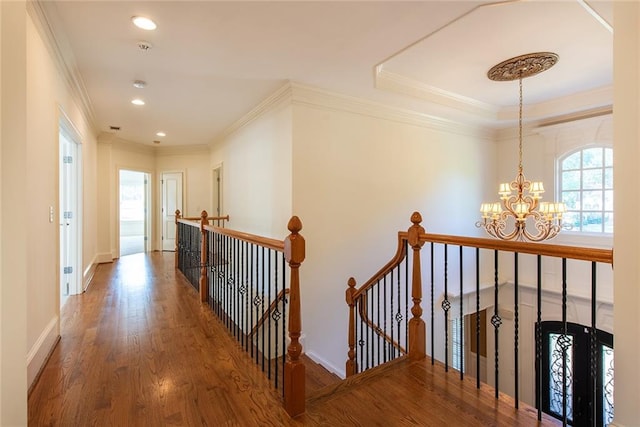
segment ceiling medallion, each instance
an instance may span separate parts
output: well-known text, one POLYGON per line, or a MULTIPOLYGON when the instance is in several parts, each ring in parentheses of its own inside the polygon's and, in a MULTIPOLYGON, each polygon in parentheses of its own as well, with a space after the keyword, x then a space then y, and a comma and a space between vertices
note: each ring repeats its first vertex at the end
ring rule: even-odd
POLYGON ((541 181, 532 182, 525 178, 523 166, 523 113, 523 97, 522 82, 523 78, 535 75, 552 67, 558 60, 558 55, 548 52, 523 55, 504 61, 491 68, 487 74, 489 79, 497 81, 519 80, 518 149, 518 164, 517 175, 513 181, 500 184, 498 193, 500 197, 499 202, 487 203, 482 203, 481 208, 482 217, 480 221, 476 222, 476 226, 482 228, 490 235, 499 239, 537 242, 553 238, 563 229, 570 228, 569 224, 564 223, 562 218, 566 210, 565 204, 560 202, 541 202, 544 186, 541 181))
POLYGON ((532 76, 547 70, 557 63, 559 58, 557 54, 550 52, 537 52, 518 56, 504 61, 492 67, 487 73, 488 79, 496 81, 509 81, 516 80, 532 76))

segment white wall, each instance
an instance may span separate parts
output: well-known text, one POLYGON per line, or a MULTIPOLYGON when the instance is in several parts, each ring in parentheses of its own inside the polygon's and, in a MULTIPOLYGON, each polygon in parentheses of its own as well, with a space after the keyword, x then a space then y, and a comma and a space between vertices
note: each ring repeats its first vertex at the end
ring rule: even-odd
POLYGON ((222 178, 223 212, 230 215, 229 228, 267 237, 282 239, 288 235, 287 224, 292 214, 292 174, 291 141, 292 135, 291 106, 276 101, 267 111, 254 120, 239 126, 235 131, 213 145, 211 157, 211 169, 222 166, 222 178))
POLYGON ((614 177, 616 185, 623 182, 625 190, 622 198, 617 192, 614 203, 615 215, 614 233, 615 261, 614 277, 615 367, 615 426, 635 426, 640 418, 640 406, 637 401, 640 394, 640 371, 637 365, 640 352, 640 238, 640 224, 637 217, 640 206, 640 174, 637 167, 640 157, 640 46, 640 5, 636 2, 614 2, 614 17, 615 27, 614 50, 614 177))
POLYGON ((83 181, 84 192, 87 196, 83 198, 83 215, 87 220, 83 222, 83 247, 81 271, 89 273, 94 264, 97 246, 96 199, 97 179, 96 172, 96 137, 76 99, 61 73, 34 21, 30 17, 27 21, 27 154, 29 161, 26 182, 26 191, 28 195, 27 210, 30 216, 27 230, 28 260, 39 268, 29 268, 27 275, 28 316, 27 325, 27 347, 28 381, 32 382, 59 334, 59 257, 59 212, 55 212, 54 222, 49 222, 49 209, 58 210, 58 183, 59 151, 58 144, 60 114, 65 114, 79 133, 82 147, 83 181))
POLYGON ((495 145, 482 133, 467 129, 461 133, 456 126, 446 129, 424 120, 407 123, 382 106, 372 106, 378 113, 350 107, 348 99, 336 96, 328 104, 323 100, 327 95, 318 96, 314 106, 307 95, 305 102, 296 103, 294 92, 293 131, 293 212, 302 219, 307 246, 307 258, 301 267, 302 307, 305 351, 332 370, 343 376, 347 350, 347 308, 344 295, 349 277, 354 276, 358 284, 362 284, 394 255, 397 243, 397 231, 406 230, 411 224, 409 219, 413 211, 421 211, 427 231, 446 234, 475 235, 479 232, 474 226, 486 182, 495 182, 495 145))

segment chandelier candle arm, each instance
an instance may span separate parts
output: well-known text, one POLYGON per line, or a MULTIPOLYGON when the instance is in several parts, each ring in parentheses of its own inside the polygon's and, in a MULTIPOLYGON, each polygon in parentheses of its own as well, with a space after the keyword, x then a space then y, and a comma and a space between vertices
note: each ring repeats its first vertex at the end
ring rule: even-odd
POLYGON ((482 215, 480 221, 476 222, 476 226, 484 229, 489 235, 503 240, 536 241, 541 241, 553 238, 563 229, 570 228, 568 224, 562 223, 562 217, 566 210, 564 203, 554 202, 541 202, 544 186, 541 181, 530 181, 525 178, 523 164, 523 150, 522 121, 523 99, 522 80, 551 68, 558 60, 558 56, 550 51, 523 55, 509 59, 498 64, 490 69, 487 74, 489 79, 497 81, 506 81, 519 80, 518 153, 518 171, 514 180, 509 183, 500 183, 498 191, 500 202, 482 203, 480 209, 482 215), (528 223, 533 225, 534 233, 527 228, 528 223))

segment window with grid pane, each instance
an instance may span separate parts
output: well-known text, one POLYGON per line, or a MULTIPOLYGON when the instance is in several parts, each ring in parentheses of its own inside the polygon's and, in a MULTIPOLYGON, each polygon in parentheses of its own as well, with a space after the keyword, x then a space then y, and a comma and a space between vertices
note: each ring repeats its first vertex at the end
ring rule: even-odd
POLYGON ((561 199, 566 205, 567 212, 562 220, 572 225, 572 230, 580 232, 613 233, 613 151, 611 147, 598 146, 586 148, 572 152, 561 158, 559 162, 560 170, 560 193, 561 199))

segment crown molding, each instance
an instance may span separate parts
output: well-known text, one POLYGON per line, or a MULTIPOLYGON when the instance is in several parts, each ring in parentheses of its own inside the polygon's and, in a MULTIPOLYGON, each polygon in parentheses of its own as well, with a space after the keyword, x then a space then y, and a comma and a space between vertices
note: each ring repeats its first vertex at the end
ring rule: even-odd
POLYGON ((468 97, 431 86, 427 84, 403 75, 385 70, 382 65, 378 65, 375 69, 374 83, 376 88, 414 97, 472 114, 486 120, 496 120, 499 108, 490 104, 468 97))
POLYGON ((381 103, 347 95, 336 93, 292 81, 291 85, 293 90, 292 103, 296 105, 310 106, 329 110, 346 112, 407 124, 463 135, 489 139, 493 137, 494 131, 489 128, 462 123, 407 109, 386 105, 381 103))
POLYGON ((96 135, 99 133, 92 104, 83 81, 78 70, 74 55, 64 34, 55 30, 60 25, 56 25, 57 19, 55 15, 54 2, 45 2, 41 0, 31 0, 27 2, 27 11, 54 61, 67 87, 78 104, 86 122, 96 135))
POLYGON ((233 123, 214 139, 210 145, 212 146, 223 140, 232 134, 238 131, 251 123, 258 118, 277 108, 286 102, 290 102, 292 88, 291 84, 288 80, 286 83, 249 111, 249 112, 233 123))

